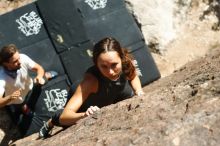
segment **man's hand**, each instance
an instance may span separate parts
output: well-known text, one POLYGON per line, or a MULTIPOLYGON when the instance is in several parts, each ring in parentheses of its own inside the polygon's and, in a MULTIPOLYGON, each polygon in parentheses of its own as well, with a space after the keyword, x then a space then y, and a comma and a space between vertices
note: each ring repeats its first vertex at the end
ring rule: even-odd
POLYGON ((101 109, 100 108, 96 106, 90 106, 85 113, 86 116, 92 115, 93 114, 97 111, 101 109))
POLYGON ((10 95, 10 100, 16 100, 20 98, 21 98, 21 93, 22 89, 19 89, 15 91, 10 95))
POLYGON ((42 85, 46 84, 45 83, 45 79, 44 81, 43 77, 36 76, 34 80, 34 83, 42 85))

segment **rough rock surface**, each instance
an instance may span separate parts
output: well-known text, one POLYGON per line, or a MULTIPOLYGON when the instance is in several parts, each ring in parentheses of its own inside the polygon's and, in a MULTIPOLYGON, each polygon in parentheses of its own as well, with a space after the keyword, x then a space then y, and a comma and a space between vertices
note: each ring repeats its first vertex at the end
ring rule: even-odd
POLYGON ((0 15, 11 11, 17 8, 21 7, 30 3, 36 0, 0 0, 0 15))
POLYGON ((186 63, 204 55, 211 49, 220 46, 220 33, 219 29, 220 23, 220 0, 170 0, 166 1, 162 0, 156 0, 152 1, 148 0, 124 0, 127 2, 127 6, 135 18, 144 36, 149 48, 152 52, 154 58, 161 73, 162 77, 166 76, 172 73, 177 69, 186 63), (156 54, 160 52, 160 55, 156 54))
POLYGON ((36 140, 37 134, 31 136, 15 142, 14 145, 19 146, 46 146, 63 145, 68 146, 72 145, 77 146, 130 146, 138 145, 159 146, 182 146, 186 145, 201 146, 217 146, 220 142, 219 136, 220 136, 220 83, 220 49, 213 49, 207 56, 191 62, 181 68, 171 75, 163 78, 143 88, 146 94, 147 95, 140 97, 135 97, 104 108, 100 112, 93 116, 85 118, 74 125, 63 131, 59 132, 53 133, 51 137, 44 140, 36 140))
POLYGON ((166 49, 164 46, 166 45, 177 36, 176 34, 179 29, 180 24, 184 21, 186 20, 187 12, 190 8, 190 4, 191 0, 186 0, 181 2, 181 3, 176 0, 170 0, 166 1, 162 0, 156 0, 152 1, 148 0, 126 0, 127 4, 127 6, 136 19, 143 33, 145 39, 149 46, 151 46, 151 49, 155 51, 159 51, 160 52, 166 49))

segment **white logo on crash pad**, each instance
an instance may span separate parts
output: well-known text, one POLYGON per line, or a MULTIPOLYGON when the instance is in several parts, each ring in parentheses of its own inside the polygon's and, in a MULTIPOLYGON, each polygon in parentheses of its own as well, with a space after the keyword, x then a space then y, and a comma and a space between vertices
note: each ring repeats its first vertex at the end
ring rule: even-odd
POLYGON ((94 10, 98 9, 105 8, 107 3, 107 0, 85 0, 85 4, 86 3, 94 10))
POLYGON ((137 60, 133 60, 134 65, 136 69, 136 72, 138 76, 142 77, 143 75, 140 68, 139 69, 138 61, 137 60))
POLYGON ((63 109, 66 103, 67 99, 66 100, 67 94, 67 90, 56 89, 52 89, 50 90, 45 90, 46 96, 46 98, 44 100, 47 107, 48 111, 53 112, 54 112, 60 109, 63 109))
POLYGON ((20 18, 16 19, 16 22, 19 24, 18 29, 21 30, 22 33, 26 35, 25 36, 37 35, 40 31, 41 27, 43 23, 43 22, 40 17, 36 14, 37 13, 33 11, 29 13, 25 13, 24 15, 20 16, 20 18))

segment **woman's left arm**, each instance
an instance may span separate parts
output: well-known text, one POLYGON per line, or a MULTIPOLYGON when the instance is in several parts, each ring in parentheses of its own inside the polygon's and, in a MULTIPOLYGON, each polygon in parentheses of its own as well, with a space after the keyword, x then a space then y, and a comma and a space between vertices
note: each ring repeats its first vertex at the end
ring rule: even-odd
POLYGON ((135 93, 135 95, 139 96, 144 95, 144 93, 142 89, 141 82, 137 74, 133 79, 133 80, 130 81, 132 87, 135 93))

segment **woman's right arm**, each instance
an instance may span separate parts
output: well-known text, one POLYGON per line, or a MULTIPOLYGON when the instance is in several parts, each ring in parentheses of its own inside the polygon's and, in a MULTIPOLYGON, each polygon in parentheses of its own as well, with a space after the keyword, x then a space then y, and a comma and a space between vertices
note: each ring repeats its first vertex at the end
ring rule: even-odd
POLYGON ((61 125, 64 125, 69 126, 75 124, 75 122, 82 118, 86 117, 88 114, 88 110, 93 110, 92 108, 87 110, 87 112, 77 113, 77 112, 83 103, 91 93, 95 93, 97 91, 98 87, 98 81, 94 76, 90 74, 86 74, 83 80, 78 86, 75 92, 69 101, 64 109, 64 110, 60 117, 60 121, 59 121, 61 125))

